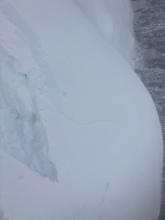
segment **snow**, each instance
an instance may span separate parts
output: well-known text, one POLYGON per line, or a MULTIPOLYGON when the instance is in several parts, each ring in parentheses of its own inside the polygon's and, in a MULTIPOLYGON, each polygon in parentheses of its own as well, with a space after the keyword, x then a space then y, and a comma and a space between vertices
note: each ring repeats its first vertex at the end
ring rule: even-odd
POLYGON ((1 108, 0 113, 1 121, 1 148, 13 156, 18 160, 24 163, 28 166, 42 175, 53 179, 57 179, 56 169, 44 154, 48 145, 44 130, 35 101, 35 98, 29 84, 29 68, 35 67, 35 62, 32 60, 29 49, 23 40, 19 35, 20 30, 9 21, 2 12, 0 17, 1 25, 1 34, 0 32, 1 40, 1 72, 0 76, 1 80, 1 108))
POLYGON ((159 213, 161 185, 162 161, 162 138, 160 125, 156 110, 152 100, 146 89, 134 72, 133 67, 134 40, 132 26, 133 15, 128 0, 107 1, 67 0, 30 1, 15 0, 13 5, 15 9, 5 0, 0 0, 0 7, 0 84, 0 104, 1 166, 0 170, 1 182, 1 201, 3 209, 9 219, 18 220, 41 219, 56 220, 108 220, 140 220, 156 220, 159 213))

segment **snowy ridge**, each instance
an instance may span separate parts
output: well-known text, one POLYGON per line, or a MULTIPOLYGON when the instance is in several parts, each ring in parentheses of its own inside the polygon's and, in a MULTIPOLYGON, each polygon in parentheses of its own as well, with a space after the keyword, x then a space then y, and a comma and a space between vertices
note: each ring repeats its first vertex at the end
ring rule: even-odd
POLYGON ((131 5, 129 1, 117 0, 114 4, 114 1, 110 0, 75 0, 75 2, 84 14, 86 14, 88 18, 96 27, 97 31, 99 31, 103 38, 121 54, 126 61, 133 65, 134 45, 133 20, 133 15, 131 5), (122 39, 120 36, 122 32, 122 39), (126 13, 121 13, 121 12, 125 12, 126 13))

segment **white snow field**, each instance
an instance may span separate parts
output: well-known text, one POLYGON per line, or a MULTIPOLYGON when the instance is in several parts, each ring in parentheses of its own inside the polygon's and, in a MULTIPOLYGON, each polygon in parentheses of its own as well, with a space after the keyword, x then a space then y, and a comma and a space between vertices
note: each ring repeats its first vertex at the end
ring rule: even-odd
POLYGON ((0 205, 8 220, 156 220, 159 214, 160 204, 163 149, 162 144, 162 135, 158 116, 152 100, 146 89, 133 70, 134 41, 133 30, 133 14, 128 0, 7 0, 0 0, 0 205))

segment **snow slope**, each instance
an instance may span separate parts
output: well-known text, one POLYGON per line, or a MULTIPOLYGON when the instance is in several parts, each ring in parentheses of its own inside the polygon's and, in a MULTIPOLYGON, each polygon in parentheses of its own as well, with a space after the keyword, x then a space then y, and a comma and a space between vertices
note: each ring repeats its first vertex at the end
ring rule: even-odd
POLYGON ((54 0, 30 1, 14 0, 15 11, 6 0, 1 0, 0 4, 2 25, 0 31, 1 55, 1 116, 1 160, 1 203, 9 219, 18 220, 38 219, 43 220, 98 220, 124 220, 156 220, 159 212, 161 184, 162 160, 162 139, 159 121, 152 99, 131 67, 133 46, 132 13, 127 0, 121 1, 88 1, 54 0), (47 177, 54 182, 41 177, 47 177))

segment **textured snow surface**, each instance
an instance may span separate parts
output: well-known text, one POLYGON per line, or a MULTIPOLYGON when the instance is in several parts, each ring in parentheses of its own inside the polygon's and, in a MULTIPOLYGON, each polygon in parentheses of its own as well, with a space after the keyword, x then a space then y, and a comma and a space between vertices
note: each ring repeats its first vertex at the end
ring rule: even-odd
MULTIPOLYGON (((1 138, 0 147, 5 151, 18 160, 22 162, 42 176, 48 177, 53 180, 57 178, 57 174, 55 166, 48 158, 48 143, 45 130, 42 122, 40 116, 36 102, 34 92, 30 80, 37 80, 42 78, 42 68, 35 59, 35 55, 31 48, 32 46, 26 37, 26 32, 22 30, 21 25, 14 12, 13 16, 11 16, 6 13, 12 11, 12 7, 4 2, 1 0, 0 21, 0 61, 0 106, 1 104, 0 113, 0 132, 1 138)), ((26 30, 25 25, 24 28, 26 30)))
MULTIPOLYGON (((133 17, 128 0, 107 1, 67 0, 27 0, 14 0, 13 7, 5 0, 0 0, 0 42, 1 46, 0 55, 0 104, 1 166, 0 170, 1 184, 1 205, 7 217, 14 220, 124 220, 156 220, 159 213, 161 185, 162 157, 162 138, 159 120, 152 99, 133 70, 134 39, 132 28, 132 21, 133 17)), ((2 211, 2 218, 6 218, 2 211)))

